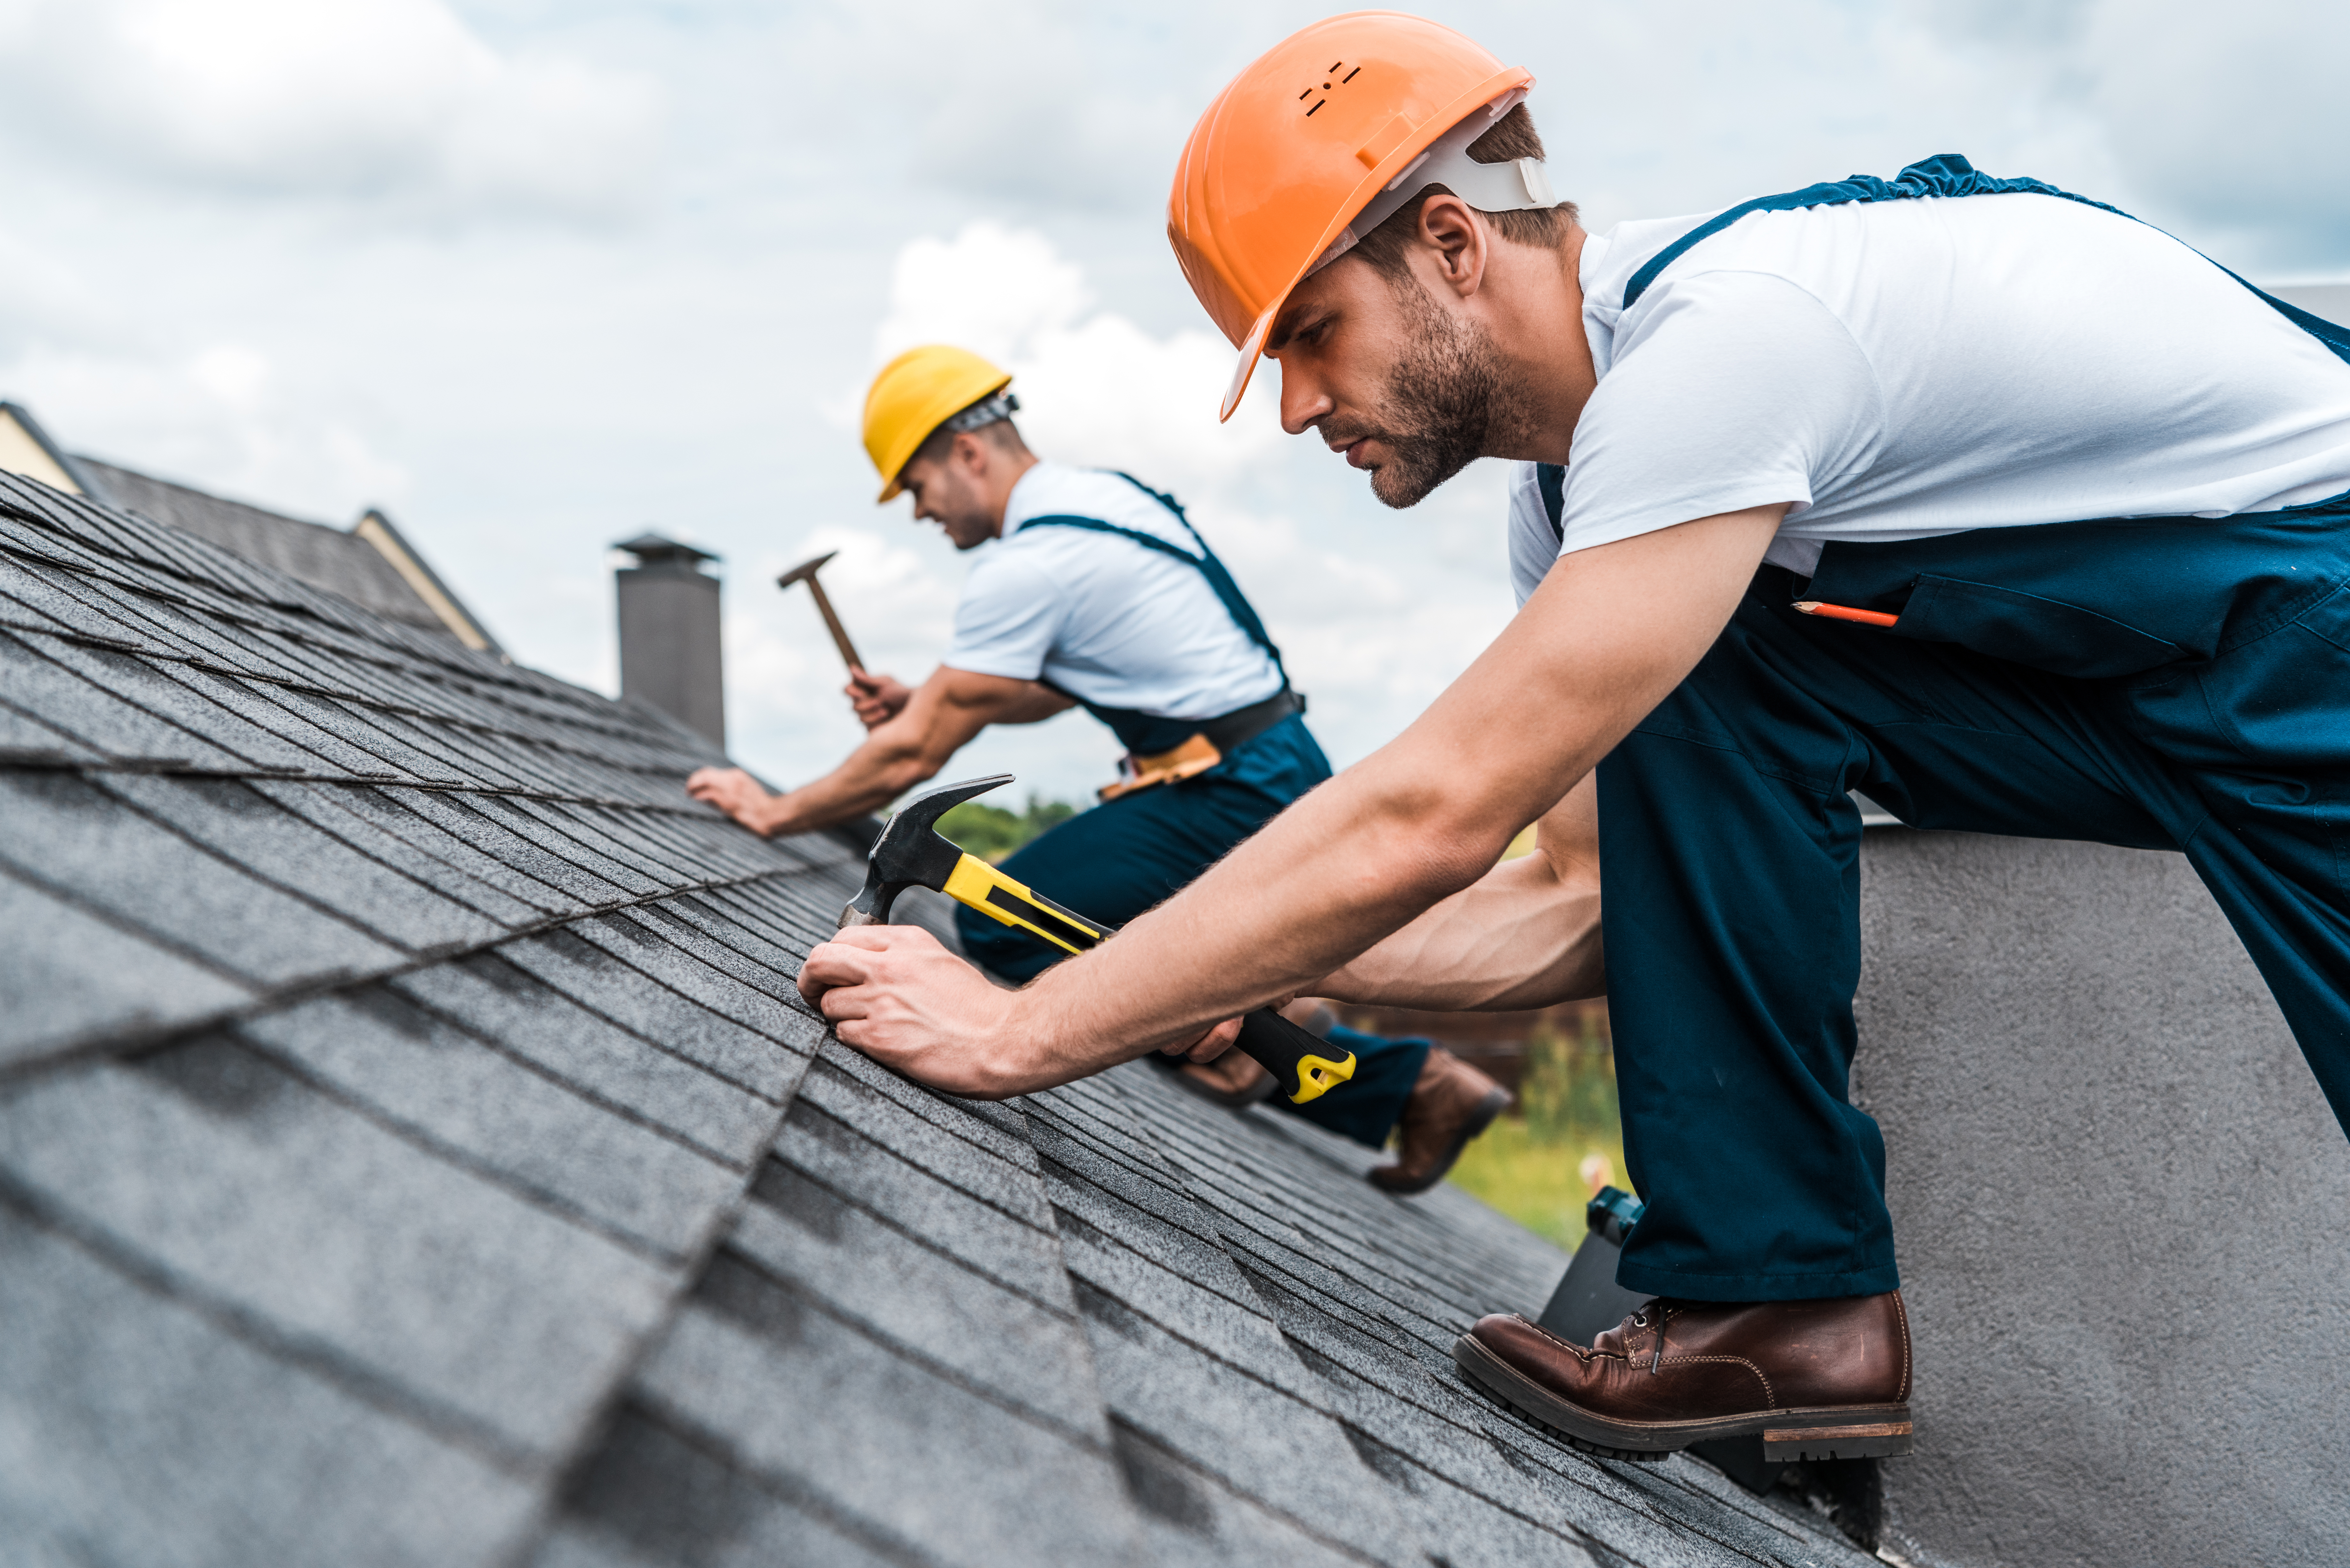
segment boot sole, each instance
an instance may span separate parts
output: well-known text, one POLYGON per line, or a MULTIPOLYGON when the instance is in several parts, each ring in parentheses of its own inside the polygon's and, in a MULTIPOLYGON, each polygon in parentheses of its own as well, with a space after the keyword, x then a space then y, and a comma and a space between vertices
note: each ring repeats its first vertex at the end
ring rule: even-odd
POLYGON ((1484 1097, 1463 1122, 1444 1157, 1425 1176, 1407 1182, 1384 1180, 1382 1173, 1393 1167, 1379 1168, 1367 1174, 1367 1179, 1386 1192, 1399 1196, 1418 1195, 1431 1189, 1448 1175, 1470 1142, 1487 1129, 1513 1100, 1507 1090, 1497 1088, 1484 1097))
POLYGON ((1655 1462, 1694 1443, 1730 1438, 1760 1437, 1765 1462, 1896 1457, 1912 1452, 1913 1425, 1908 1405, 1896 1404, 1790 1409, 1680 1421, 1640 1422, 1614 1419, 1582 1408, 1544 1389, 1469 1335, 1461 1335, 1454 1348, 1456 1366, 1471 1385, 1522 1416, 1566 1438, 1575 1447, 1609 1458, 1655 1462))

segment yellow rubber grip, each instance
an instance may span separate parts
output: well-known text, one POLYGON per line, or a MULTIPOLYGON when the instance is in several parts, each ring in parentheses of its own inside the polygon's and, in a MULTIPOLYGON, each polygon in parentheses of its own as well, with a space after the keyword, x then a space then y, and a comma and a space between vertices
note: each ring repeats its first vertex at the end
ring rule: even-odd
POLYGON ((1097 945, 1109 933, 1039 895, 975 856, 964 853, 941 889, 949 896, 1005 925, 1024 929, 1065 951, 1076 954, 1097 945))
POLYGON ((1357 1057, 1352 1052, 1335 1061, 1313 1054, 1301 1055, 1296 1064, 1298 1090, 1288 1097, 1293 1104, 1305 1104, 1318 1097, 1338 1084, 1350 1080, 1357 1069, 1357 1057))

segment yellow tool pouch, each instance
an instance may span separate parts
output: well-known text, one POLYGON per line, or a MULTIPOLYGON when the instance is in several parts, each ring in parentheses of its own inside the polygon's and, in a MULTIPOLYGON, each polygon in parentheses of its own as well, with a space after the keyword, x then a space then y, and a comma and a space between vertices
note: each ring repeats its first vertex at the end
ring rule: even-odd
POLYGON ((1106 802, 1154 785, 1190 778, 1218 765, 1223 754, 1203 733, 1194 733, 1174 749, 1147 756, 1129 755, 1121 761, 1121 778, 1098 788, 1097 798, 1106 802))

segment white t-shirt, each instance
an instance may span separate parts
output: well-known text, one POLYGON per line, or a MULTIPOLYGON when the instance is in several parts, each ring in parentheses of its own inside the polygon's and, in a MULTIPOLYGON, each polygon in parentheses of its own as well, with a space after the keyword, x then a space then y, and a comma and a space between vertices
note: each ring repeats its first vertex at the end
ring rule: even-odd
POLYGON ((1746 215, 1667 265, 1629 310, 1620 308, 1627 281, 1645 263, 1706 216, 1627 223, 1587 241, 1580 264, 1585 326, 1600 380, 1577 423, 1564 487, 1564 545, 1549 528, 1533 463, 1518 464, 1510 503, 1512 576, 1522 604, 1561 554, 1761 504, 1794 503, 1767 560, 1808 574, 1825 540, 1891 541, 1962 531, 2121 516, 2226 515, 2315 502, 2350 490, 2350 365, 2191 248, 2143 223, 2054 196, 2021 193, 1876 202, 1746 215))
POLYGON ((1274 696, 1283 679, 1272 659, 1242 630, 1199 569, 1124 536, 1065 526, 1026 527, 1029 519, 1057 514, 1095 519, 1160 538, 1195 557, 1200 546, 1166 506, 1119 474, 1039 462, 1019 479, 1009 498, 1003 537, 976 549, 957 611, 945 665, 972 672, 1048 682, 1069 694, 1099 705, 1178 719, 1211 719, 1274 696))

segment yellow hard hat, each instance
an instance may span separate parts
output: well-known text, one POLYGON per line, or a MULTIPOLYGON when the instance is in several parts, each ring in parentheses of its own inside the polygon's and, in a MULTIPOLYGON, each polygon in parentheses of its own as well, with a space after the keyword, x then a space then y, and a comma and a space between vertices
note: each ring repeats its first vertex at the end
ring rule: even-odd
POLYGON ((868 390, 863 416, 863 441, 869 456, 885 483, 878 500, 884 504, 901 493, 898 476, 925 440, 953 416, 1004 389, 1013 378, 976 354, 948 345, 927 345, 906 350, 879 370, 868 390))

